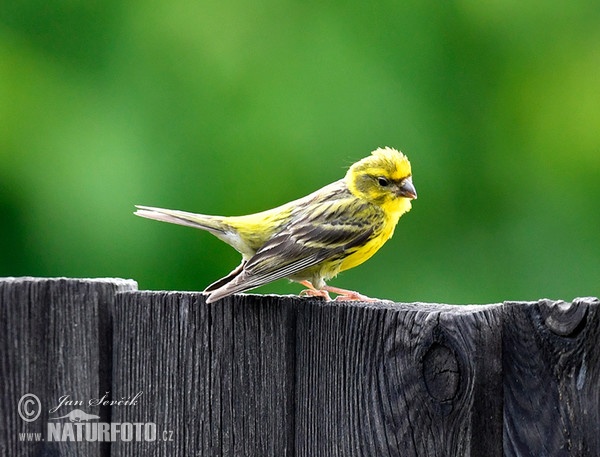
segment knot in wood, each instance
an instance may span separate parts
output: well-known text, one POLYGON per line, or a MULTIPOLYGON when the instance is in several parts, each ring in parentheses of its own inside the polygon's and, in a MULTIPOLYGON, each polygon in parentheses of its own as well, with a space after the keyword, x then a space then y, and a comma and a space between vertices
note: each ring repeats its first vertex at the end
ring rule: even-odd
POLYGON ((423 373, 426 387, 431 397, 441 403, 451 401, 456 395, 460 380, 459 363, 453 351, 447 347, 439 343, 433 343, 425 355, 423 361, 423 373))
POLYGON ((557 335, 565 337, 573 337, 577 335, 585 324, 585 319, 588 308, 587 303, 583 300, 575 300, 571 303, 560 301, 555 302, 545 299, 542 303, 542 311, 545 316, 545 324, 551 331, 557 335))

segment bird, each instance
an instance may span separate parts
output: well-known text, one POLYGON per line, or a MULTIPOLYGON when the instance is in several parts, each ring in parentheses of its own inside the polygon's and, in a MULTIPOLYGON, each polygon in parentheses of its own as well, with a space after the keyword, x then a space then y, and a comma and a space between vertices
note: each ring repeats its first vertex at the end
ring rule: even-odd
POLYGON ((335 293, 338 301, 372 301, 376 300, 356 292, 327 285, 327 281, 342 271, 358 266, 375 254, 393 234, 399 218, 411 209, 411 201, 418 197, 413 183, 411 165, 405 154, 391 147, 376 148, 370 155, 352 164, 342 178, 304 197, 262 212, 241 216, 214 216, 148 206, 136 205, 135 215, 154 220, 187 226, 207 231, 234 248, 242 255, 241 264, 227 275, 211 284, 204 291, 207 295, 206 303, 212 303, 231 295, 253 289, 285 277, 306 287, 299 295, 331 300, 329 293, 335 293))

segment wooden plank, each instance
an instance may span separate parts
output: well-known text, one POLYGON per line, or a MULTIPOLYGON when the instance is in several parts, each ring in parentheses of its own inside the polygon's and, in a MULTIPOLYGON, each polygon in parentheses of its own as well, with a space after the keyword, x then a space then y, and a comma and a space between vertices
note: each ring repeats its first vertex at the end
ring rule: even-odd
POLYGON ((569 303, 548 301, 467 307, 425 304, 357 303, 327 303, 305 298, 240 295, 207 306, 201 293, 137 292, 133 281, 17 278, 0 279, 0 378, 3 382, 0 399, 0 455, 83 455, 107 457, 111 455, 202 456, 466 456, 600 456, 600 400, 599 301, 591 297, 569 303), (81 407, 86 413, 100 416, 97 421, 119 427, 139 427, 146 441, 124 440, 120 434, 111 442, 20 442, 19 433, 41 433, 45 439, 48 421, 75 408, 66 405, 54 413, 48 412, 66 394, 72 400, 90 400, 108 392, 108 399, 135 399, 134 404, 81 407), (18 414, 19 400, 28 392, 39 396, 41 416, 34 422, 25 422, 18 414), (147 424, 157 424, 147 435, 147 424))
POLYGON ((159 433, 172 430, 172 442, 113 443, 113 452, 119 455, 161 455, 286 456, 424 455, 499 456, 502 452, 501 306, 455 307, 440 305, 399 305, 327 304, 305 299, 243 296, 206 306, 201 294, 136 292, 120 294, 115 318, 115 389, 128 396, 143 390, 143 401, 135 408, 113 408, 113 422, 155 422, 159 433))
MULTIPOLYGON (((0 455, 7 456, 51 455, 70 456, 107 456, 108 444, 95 442, 24 442, 19 440, 19 433, 41 433, 44 440, 49 419, 71 411, 73 407, 64 406, 51 414, 49 410, 58 405, 60 397, 67 395, 73 400, 87 401, 98 397, 98 393, 110 389, 111 357, 111 318, 114 296, 117 291, 136 289, 136 282, 116 279, 85 279, 1 278, 0 283, 0 378, 3 384, 0 393, 0 455), (35 394, 39 400, 41 408, 33 402, 26 405, 25 412, 42 411, 34 422, 25 422, 18 414, 20 399, 26 394, 35 394)), ((109 420, 110 409, 85 406, 79 407, 87 413, 99 415, 102 420, 109 420)))
POLYGON ((297 456, 325 455, 330 456, 501 456, 502 411, 500 306, 474 307, 456 307, 420 304, 403 305, 333 304, 299 308, 297 348, 296 443, 297 456))
POLYGON ((295 320, 290 298, 243 295, 206 305, 202 293, 141 292, 120 294, 116 309, 114 349, 114 389, 127 396, 143 391, 139 406, 113 409, 113 422, 157 423, 158 442, 113 443, 113 454, 121 456, 151 455, 156 456, 293 456, 294 358, 295 320))
POLYGON ((544 300, 537 302, 514 302, 505 304, 503 352, 504 350, 504 447, 506 456, 600 456, 600 388, 600 351, 597 346, 600 339, 600 323, 599 302, 597 298, 581 298, 569 303, 544 300))

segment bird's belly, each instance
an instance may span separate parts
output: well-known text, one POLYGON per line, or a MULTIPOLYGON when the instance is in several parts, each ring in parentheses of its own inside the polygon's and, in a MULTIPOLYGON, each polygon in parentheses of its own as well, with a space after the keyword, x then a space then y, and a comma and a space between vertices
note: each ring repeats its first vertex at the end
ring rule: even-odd
POLYGON ((370 239, 367 243, 348 255, 342 260, 339 271, 347 270, 356 267, 370 258, 384 245, 386 241, 392 237, 399 216, 394 218, 392 222, 388 221, 384 224, 383 229, 379 234, 370 239))
POLYGON ((374 238, 358 249, 344 258, 341 263, 339 271, 347 270, 359 265, 367 260, 375 254, 385 242, 389 238, 380 236, 374 238))

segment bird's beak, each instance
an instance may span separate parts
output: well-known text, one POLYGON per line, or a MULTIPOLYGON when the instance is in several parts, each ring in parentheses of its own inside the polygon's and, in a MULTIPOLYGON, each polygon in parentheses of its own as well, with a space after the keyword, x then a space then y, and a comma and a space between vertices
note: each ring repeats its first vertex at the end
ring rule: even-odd
POLYGON ((397 188, 397 193, 399 196, 411 199, 417 199, 417 193, 415 188, 412 182, 412 178, 408 177, 402 181, 401 185, 397 188))

